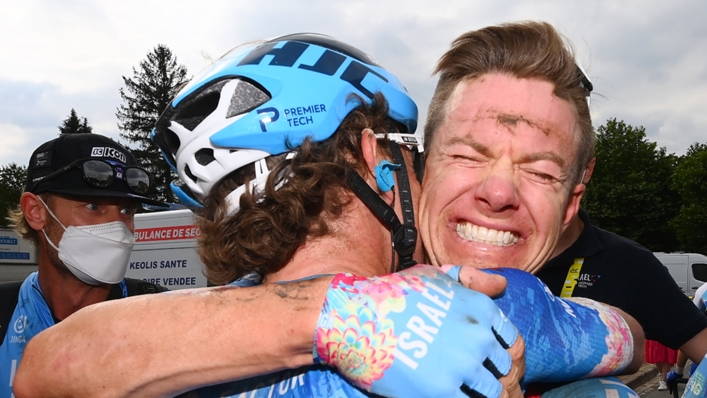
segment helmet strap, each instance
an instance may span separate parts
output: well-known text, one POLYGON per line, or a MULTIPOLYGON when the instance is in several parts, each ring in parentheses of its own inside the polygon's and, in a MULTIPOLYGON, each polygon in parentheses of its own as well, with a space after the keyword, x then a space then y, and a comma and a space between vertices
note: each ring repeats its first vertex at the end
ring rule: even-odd
POLYGON ((398 144, 391 142, 390 147, 394 162, 403 165, 396 169, 398 189, 403 216, 403 224, 399 219, 393 208, 386 203, 365 181, 356 171, 350 171, 347 176, 348 186, 381 222, 391 231, 393 248, 398 255, 398 268, 391 264, 391 272, 408 268, 417 263, 413 258, 417 240, 417 230, 414 223, 414 213, 412 197, 405 160, 398 144))

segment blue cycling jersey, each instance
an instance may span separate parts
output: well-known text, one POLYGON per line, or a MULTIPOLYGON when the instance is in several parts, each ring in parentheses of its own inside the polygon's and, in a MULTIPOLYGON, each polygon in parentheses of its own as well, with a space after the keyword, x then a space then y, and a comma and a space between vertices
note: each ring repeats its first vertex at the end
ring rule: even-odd
POLYGON ((683 398, 701 398, 707 396, 707 356, 705 356, 692 374, 685 388, 683 398))
POLYGON ((367 397, 372 396, 349 383, 338 374, 334 369, 320 365, 313 365, 293 370, 283 371, 269 375, 212 386, 206 387, 184 394, 183 397, 203 398, 222 397, 272 398, 276 397, 299 398, 322 398, 367 397))
MULTIPOLYGON (((12 385, 15 373, 19 364, 26 346, 30 339, 42 331, 54 325, 55 321, 42 293, 37 276, 37 271, 27 277, 20 287, 18 302, 13 314, 0 349, 0 398, 6 398, 13 397, 12 390, 12 385)), ((120 284, 123 293, 123 297, 127 297, 127 287, 124 279, 120 284)))

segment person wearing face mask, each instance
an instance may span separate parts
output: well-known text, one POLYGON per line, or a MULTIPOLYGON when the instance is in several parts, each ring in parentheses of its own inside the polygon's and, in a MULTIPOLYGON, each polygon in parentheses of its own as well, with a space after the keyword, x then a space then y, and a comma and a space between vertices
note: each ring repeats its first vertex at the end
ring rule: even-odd
POLYGON ((139 294, 163 292, 166 288, 146 282, 124 278, 134 243, 134 215, 139 204, 165 205, 144 196, 152 186, 152 175, 137 166, 136 158, 127 149, 107 137, 90 134, 67 134, 43 144, 35 150, 30 159, 25 190, 16 209, 9 216, 11 223, 20 236, 33 242, 38 250, 38 271, 31 274, 23 281, 0 285, 0 314, 4 314, 0 334, 0 397, 12 397, 13 377, 21 359, 27 342, 41 331, 54 325, 80 309, 92 304, 139 294))

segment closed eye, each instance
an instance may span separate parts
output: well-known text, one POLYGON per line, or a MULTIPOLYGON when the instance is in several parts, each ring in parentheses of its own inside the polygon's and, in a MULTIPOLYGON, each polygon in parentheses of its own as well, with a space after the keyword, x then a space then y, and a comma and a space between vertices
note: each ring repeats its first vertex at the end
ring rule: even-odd
POLYGON ((523 173, 532 181, 545 184, 553 184, 561 181, 560 179, 550 174, 535 170, 522 169, 523 173))
POLYGON ((454 160, 463 162, 468 163, 473 163, 475 164, 484 162, 486 160, 482 157, 477 155, 465 154, 452 154, 451 157, 454 160))

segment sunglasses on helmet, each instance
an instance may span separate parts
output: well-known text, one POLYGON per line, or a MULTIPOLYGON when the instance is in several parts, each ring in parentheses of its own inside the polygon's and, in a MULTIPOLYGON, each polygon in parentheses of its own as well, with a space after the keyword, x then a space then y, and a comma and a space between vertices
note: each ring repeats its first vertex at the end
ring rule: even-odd
POLYGON ((118 178, 126 182, 128 189, 134 193, 142 195, 146 194, 152 186, 152 176, 145 170, 140 167, 115 165, 103 160, 93 159, 81 159, 75 161, 52 173, 44 177, 41 182, 46 182, 59 176, 74 168, 81 170, 82 176, 85 182, 89 185, 96 188, 110 188, 118 178))
POLYGON ((375 137, 380 139, 386 137, 393 142, 406 147, 412 151, 413 161, 413 166, 417 179, 421 184, 424 171, 424 147, 420 141, 420 137, 413 134, 403 133, 392 133, 384 134, 378 133, 375 137))

